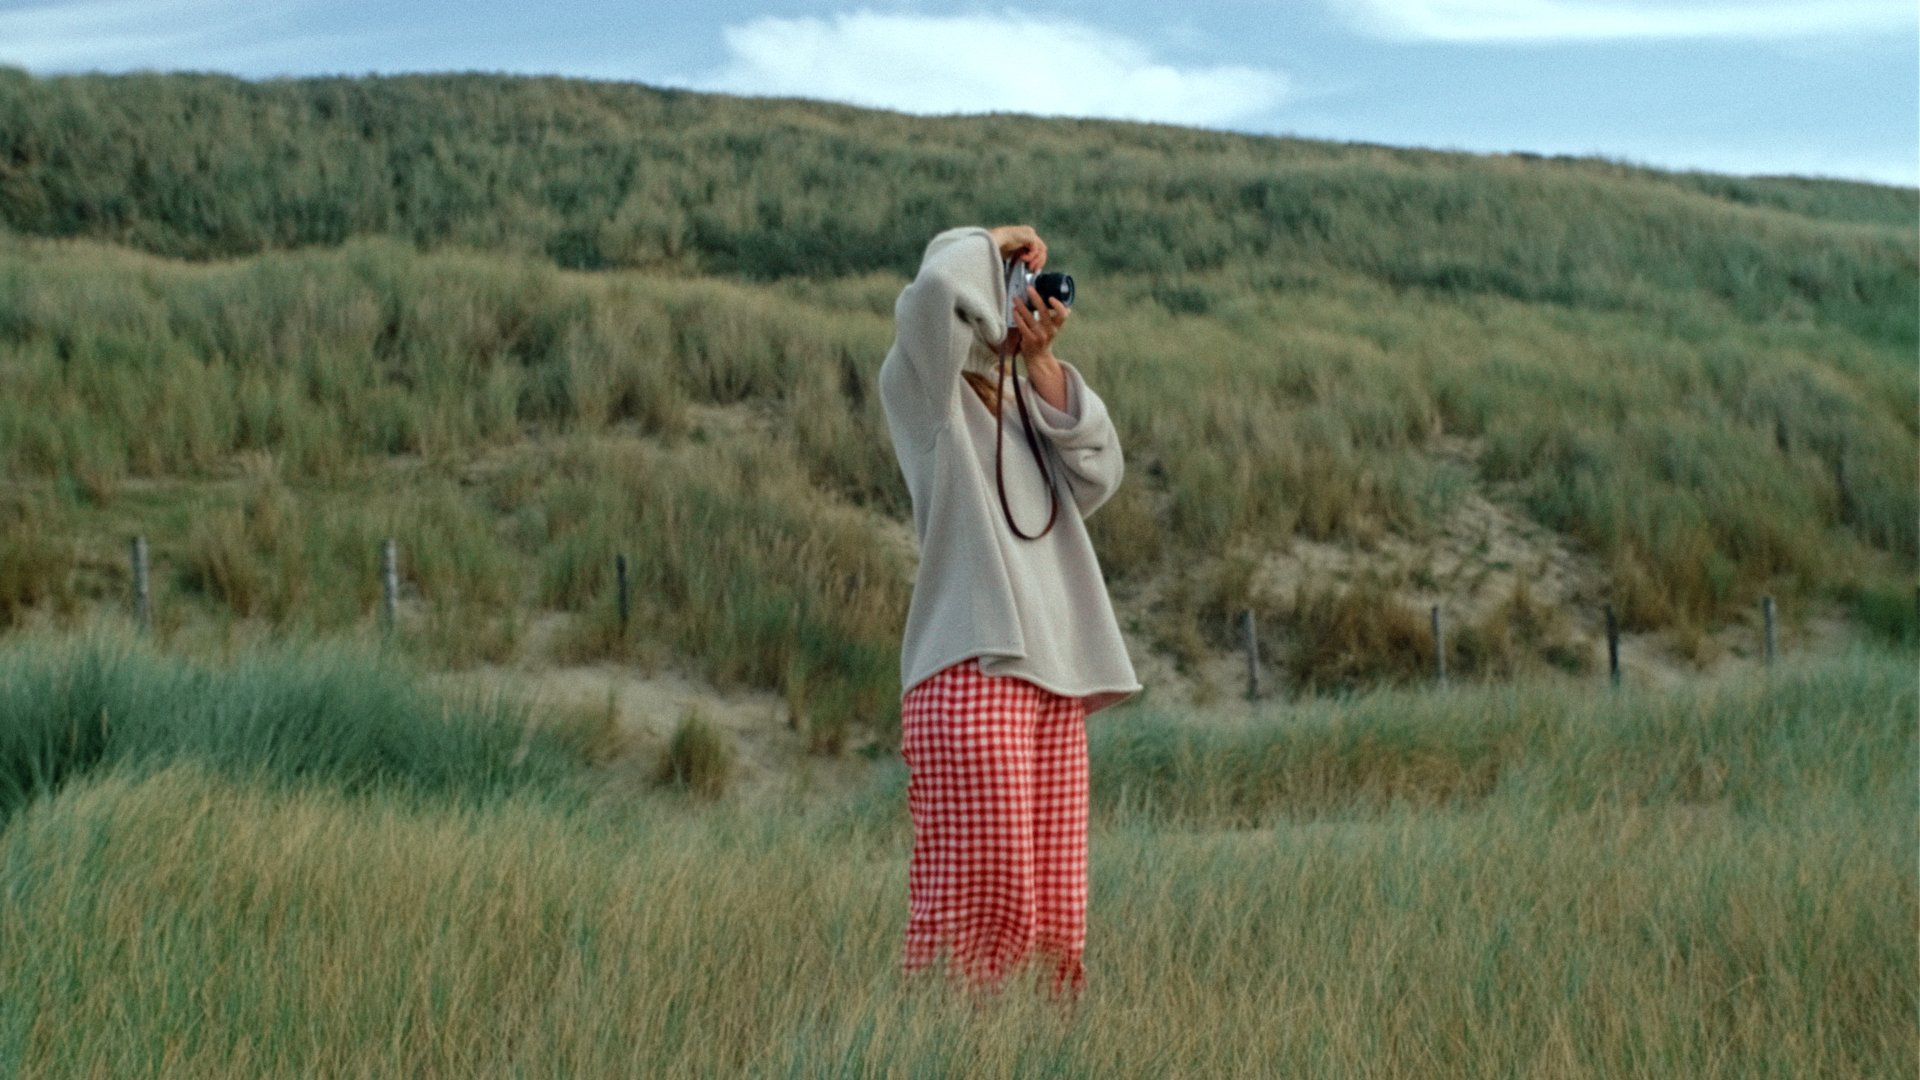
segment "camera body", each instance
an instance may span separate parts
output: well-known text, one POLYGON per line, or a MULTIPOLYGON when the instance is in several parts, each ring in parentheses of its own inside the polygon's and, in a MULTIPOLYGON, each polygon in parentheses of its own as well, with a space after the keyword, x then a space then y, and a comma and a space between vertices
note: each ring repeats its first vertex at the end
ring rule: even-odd
POLYGON ((1065 307, 1072 308, 1075 295, 1074 279, 1068 274, 1052 271, 1035 274, 1020 260, 1016 259, 1006 263, 1007 326, 1015 326, 1015 304, 1025 304, 1029 310, 1036 310, 1027 294, 1030 285, 1039 295, 1042 305, 1057 298, 1065 307))

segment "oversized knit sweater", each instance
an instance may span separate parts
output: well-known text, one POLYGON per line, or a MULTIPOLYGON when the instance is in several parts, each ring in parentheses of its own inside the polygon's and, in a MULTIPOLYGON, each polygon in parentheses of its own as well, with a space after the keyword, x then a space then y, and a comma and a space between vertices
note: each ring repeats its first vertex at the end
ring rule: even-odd
MULTIPOLYGON (((917 275, 896 300, 896 339, 880 370, 879 386, 893 446, 909 490, 921 553, 902 646, 902 694, 950 664, 975 656, 986 675, 1020 677, 1057 694, 1082 698, 1090 714, 1140 690, 1083 520, 1114 494, 1123 476, 1122 450, 1105 406, 1071 365, 1061 362, 1068 386, 1065 411, 1046 403, 1020 377, 1018 391, 1028 399, 1061 503, 1056 525, 1037 541, 1014 536, 1005 519, 995 480, 996 417, 961 377, 973 341, 995 344, 1006 334, 1006 288, 996 244, 984 228, 946 230, 930 241, 917 275)), ((1023 532, 1036 533, 1048 518, 1046 484, 1024 435, 1017 403, 1002 399, 1006 429, 1002 452, 1007 501, 1023 532)))

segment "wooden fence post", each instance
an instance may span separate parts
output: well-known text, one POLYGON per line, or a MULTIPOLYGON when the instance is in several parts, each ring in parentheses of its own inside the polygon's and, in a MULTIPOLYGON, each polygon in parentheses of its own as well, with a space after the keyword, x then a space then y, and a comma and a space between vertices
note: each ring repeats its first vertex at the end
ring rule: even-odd
POLYGON ((1445 686, 1447 682, 1447 673, 1445 639, 1440 606, 1435 604, 1431 609, 1432 636, 1435 652, 1435 666, 1436 678, 1439 685, 1445 686))
POLYGON ((621 638, 624 640, 628 632, 630 617, 630 589, 627 557, 620 553, 616 558, 617 587, 619 627, 621 638))
POLYGON ((397 625, 398 578, 397 571, 397 549, 395 539, 388 538, 382 544, 383 619, 385 630, 389 633, 393 632, 397 625))
POLYGON ((1247 665, 1247 697, 1249 701, 1257 701, 1260 695, 1258 652, 1255 615, 1252 609, 1248 607, 1243 614, 1243 631, 1247 665))
POLYGON ((1774 595, 1769 594, 1763 597, 1762 603, 1764 630, 1764 654, 1766 667, 1770 669, 1774 666, 1776 655, 1776 607, 1774 595))
POLYGON ((133 587, 132 604, 137 628, 141 634, 151 634, 151 612, 147 539, 143 536, 136 536, 132 539, 131 550, 133 587))
POLYGON ((1621 676, 1619 657, 1619 630, 1615 611, 1613 605, 1607 604, 1605 610, 1610 685, 1616 688, 1620 685, 1621 676))

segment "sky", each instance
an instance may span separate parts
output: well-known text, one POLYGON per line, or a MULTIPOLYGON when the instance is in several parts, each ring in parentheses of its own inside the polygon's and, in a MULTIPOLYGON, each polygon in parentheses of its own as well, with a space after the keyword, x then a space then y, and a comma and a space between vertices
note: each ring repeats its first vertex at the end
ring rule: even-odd
POLYGON ((539 0, 377 0, 0 0, 0 63, 39 73, 148 70, 220 71, 250 78, 328 74, 477 71, 580 76, 738 94, 818 98, 921 114, 1012 112, 1144 120, 1255 133, 1469 151, 1593 155, 1663 168, 1836 177, 1920 186, 1920 5, 1913 0, 1190 0, 1110 0, 1102 5, 963 5, 894 0, 539 0))

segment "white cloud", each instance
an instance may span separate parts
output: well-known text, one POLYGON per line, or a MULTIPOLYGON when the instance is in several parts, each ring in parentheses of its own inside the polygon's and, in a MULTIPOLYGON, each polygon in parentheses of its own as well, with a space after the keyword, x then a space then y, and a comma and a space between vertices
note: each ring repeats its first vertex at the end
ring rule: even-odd
POLYGON ((1015 14, 944 17, 885 14, 865 10, 827 18, 760 18, 723 30, 729 58, 719 69, 687 82, 697 88, 750 95, 811 97, 922 114, 1005 112, 1156 121, 1197 126, 1225 126, 1267 115, 1288 96, 1288 80, 1279 72, 1244 66, 1180 67, 1158 60, 1133 40, 1079 23, 1015 14))
POLYGON ((1643 39, 1778 39, 1853 33, 1913 32, 1920 24, 1913 0, 1685 0, 1676 4, 1659 0, 1328 0, 1348 14, 1359 30, 1391 39, 1454 42, 1514 42, 1643 39))

